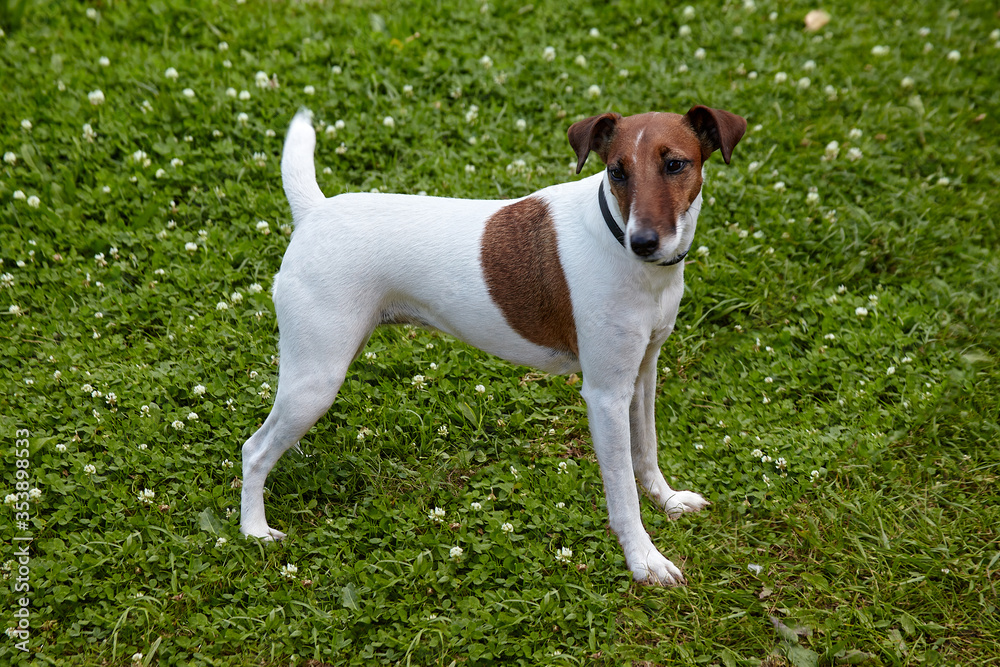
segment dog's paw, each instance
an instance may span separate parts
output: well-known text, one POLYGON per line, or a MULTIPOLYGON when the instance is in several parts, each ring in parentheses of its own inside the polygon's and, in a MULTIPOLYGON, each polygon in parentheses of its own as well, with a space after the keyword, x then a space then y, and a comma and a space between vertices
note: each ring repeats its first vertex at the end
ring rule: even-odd
POLYGON ((685 585, 686 582, 680 569, 657 551, 654 550, 644 558, 635 563, 630 565, 634 580, 639 583, 652 586, 676 586, 685 585))
POLYGON ((699 494, 688 491, 674 491, 664 499, 663 506, 670 518, 678 518, 682 513, 698 511, 711 504, 699 494))
POLYGON ((241 529, 241 532, 247 537, 253 537, 265 542, 280 541, 287 537, 286 533, 272 529, 266 525, 261 529, 241 529))

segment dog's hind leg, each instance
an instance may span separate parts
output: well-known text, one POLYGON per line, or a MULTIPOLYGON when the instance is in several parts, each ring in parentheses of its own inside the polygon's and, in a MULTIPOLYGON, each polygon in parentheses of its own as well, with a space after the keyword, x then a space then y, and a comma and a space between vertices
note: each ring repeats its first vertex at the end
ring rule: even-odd
POLYGON ((243 444, 243 482, 241 500, 241 533, 268 540, 285 538, 284 533, 270 528, 266 520, 263 493, 266 477, 283 453, 296 444, 330 407, 345 379, 348 367, 369 336, 371 328, 343 331, 344 336, 332 336, 330 331, 308 332, 296 325, 290 335, 282 335, 279 381, 272 410, 262 426, 243 444), (330 349, 334 340, 338 343, 338 349, 330 349))
POLYGON ((647 350, 638 374, 629 413, 632 464, 637 479, 650 495, 673 518, 683 513, 699 510, 709 504, 701 495, 688 491, 674 491, 667 483, 659 467, 657 452, 657 436, 655 426, 656 365, 659 353, 659 345, 651 345, 647 350))

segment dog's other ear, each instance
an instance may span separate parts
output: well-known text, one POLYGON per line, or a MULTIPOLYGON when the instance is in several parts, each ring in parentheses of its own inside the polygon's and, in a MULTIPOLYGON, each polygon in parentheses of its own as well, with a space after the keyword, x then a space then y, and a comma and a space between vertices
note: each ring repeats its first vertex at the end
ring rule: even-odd
POLYGON ((691 108, 686 115, 688 121, 698 136, 703 148, 703 162, 714 150, 720 150, 724 161, 729 164, 733 149, 743 136, 747 127, 746 119, 727 111, 698 105, 691 108))
POLYGON ((618 122, 623 118, 617 113, 610 112, 601 115, 595 116, 576 122, 567 131, 568 139, 578 158, 576 173, 580 173, 591 151, 596 152, 606 164, 608 150, 618 122))

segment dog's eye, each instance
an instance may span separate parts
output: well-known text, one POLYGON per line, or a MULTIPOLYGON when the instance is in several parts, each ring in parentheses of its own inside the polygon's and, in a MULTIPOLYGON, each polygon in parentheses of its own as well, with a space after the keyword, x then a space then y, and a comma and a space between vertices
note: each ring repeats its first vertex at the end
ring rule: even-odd
POLYGON ((668 160, 665 166, 665 170, 667 174, 676 174, 681 172, 685 167, 687 163, 682 160, 668 160))
POLYGON ((620 182, 625 180, 626 178, 624 171, 618 166, 609 167, 609 175, 612 180, 620 182))

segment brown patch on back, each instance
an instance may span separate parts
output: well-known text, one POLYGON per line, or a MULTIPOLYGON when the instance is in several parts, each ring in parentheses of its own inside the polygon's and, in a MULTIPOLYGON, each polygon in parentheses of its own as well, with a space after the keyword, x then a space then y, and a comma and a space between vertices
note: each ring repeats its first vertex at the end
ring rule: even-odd
POLYGON ((499 209, 487 222, 481 243, 481 261, 484 277, 491 297, 500 309, 511 328, 527 340, 537 345, 578 355, 577 337, 569 289, 559 258, 555 228, 546 203, 534 196, 499 209))

